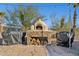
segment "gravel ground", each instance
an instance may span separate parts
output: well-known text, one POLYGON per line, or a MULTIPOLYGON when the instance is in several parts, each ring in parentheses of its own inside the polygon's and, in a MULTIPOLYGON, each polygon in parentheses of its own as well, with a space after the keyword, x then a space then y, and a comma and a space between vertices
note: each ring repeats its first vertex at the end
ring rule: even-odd
POLYGON ((68 48, 54 45, 40 46, 42 45, 37 46, 39 45, 23 45, 19 44, 15 45, 7 45, 9 46, 5 45, 0 45, 0 55, 3 56, 79 56, 79 41, 75 41, 73 44, 73 47, 72 48, 68 48))
POLYGON ((0 55, 3 56, 46 56, 47 54, 46 48, 43 46, 39 46, 29 45, 25 45, 17 44, 19 45, 14 45, 4 46, 0 45, 0 55))

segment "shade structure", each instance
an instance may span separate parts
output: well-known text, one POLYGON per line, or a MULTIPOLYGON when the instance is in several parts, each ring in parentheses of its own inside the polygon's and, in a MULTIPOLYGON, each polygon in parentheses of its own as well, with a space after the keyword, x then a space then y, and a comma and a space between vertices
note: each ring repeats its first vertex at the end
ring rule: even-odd
POLYGON ((22 32, 12 32, 8 33, 4 32, 3 34, 2 32, 2 37, 3 37, 0 43, 1 44, 5 44, 9 45, 14 44, 18 44, 22 43, 22 38, 21 40, 22 36, 22 32))

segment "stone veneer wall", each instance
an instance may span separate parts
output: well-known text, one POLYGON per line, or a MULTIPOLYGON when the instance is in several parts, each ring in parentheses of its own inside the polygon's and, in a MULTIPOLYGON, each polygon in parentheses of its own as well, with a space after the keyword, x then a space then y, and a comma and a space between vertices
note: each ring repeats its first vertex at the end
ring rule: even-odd
POLYGON ((30 44, 30 41, 31 37, 48 37, 48 43, 51 43, 51 41, 54 41, 53 35, 57 34, 56 33, 55 31, 48 30, 48 31, 36 30, 32 30, 34 31, 30 30, 28 31, 27 32, 27 37, 26 35, 27 39, 27 44, 30 44))

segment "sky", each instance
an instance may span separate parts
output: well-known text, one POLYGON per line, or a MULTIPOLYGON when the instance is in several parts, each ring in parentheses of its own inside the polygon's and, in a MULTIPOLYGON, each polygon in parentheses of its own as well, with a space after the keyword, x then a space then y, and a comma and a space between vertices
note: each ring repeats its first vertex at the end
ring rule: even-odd
MULTIPOLYGON (((71 14, 71 20, 73 20, 73 16, 74 8, 72 6, 68 6, 68 4, 64 3, 24 3, 21 5, 24 5, 27 9, 27 6, 31 5, 37 8, 38 8, 38 12, 42 15, 46 17, 43 18, 46 19, 45 22, 50 28, 51 26, 51 16, 56 16, 56 21, 59 21, 63 15, 65 18, 66 23, 67 22, 69 18, 70 12, 71 14), (69 11, 70 10, 72 11, 69 11)), ((13 3, 15 4, 8 3, 10 4, 6 3, 8 4, 0 4, 0 11, 6 12, 6 8, 12 10, 14 10, 14 8, 19 8, 17 7, 21 4, 13 3)), ((77 24, 76 24, 79 28, 79 8, 77 8, 77 22, 76 20, 77 24)))

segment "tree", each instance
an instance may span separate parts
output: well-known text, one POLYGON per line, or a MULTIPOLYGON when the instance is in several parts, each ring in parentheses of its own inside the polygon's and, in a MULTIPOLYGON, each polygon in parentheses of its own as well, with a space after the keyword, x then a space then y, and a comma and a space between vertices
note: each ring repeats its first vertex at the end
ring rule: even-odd
POLYGON ((65 20, 63 16, 62 17, 60 21, 60 28, 63 28, 65 24, 65 20))
POLYGON ((51 29, 59 29, 59 22, 56 18, 56 15, 52 16, 51 17, 51 29))
POLYGON ((73 4, 68 4, 72 6, 73 6, 74 10, 73 21, 73 27, 76 28, 76 24, 77 12, 76 11, 79 6, 79 3, 75 3, 73 4))
POLYGON ((67 32, 68 31, 71 29, 71 25, 70 16, 68 20, 66 24, 65 22, 64 28, 67 32))
POLYGON ((27 8, 23 8, 25 7, 21 5, 21 7, 20 5, 18 10, 20 11, 18 12, 19 18, 26 29, 30 27, 31 23, 32 20, 36 17, 38 17, 39 13, 38 15, 38 11, 37 8, 36 8, 32 6, 28 6, 27 8))

